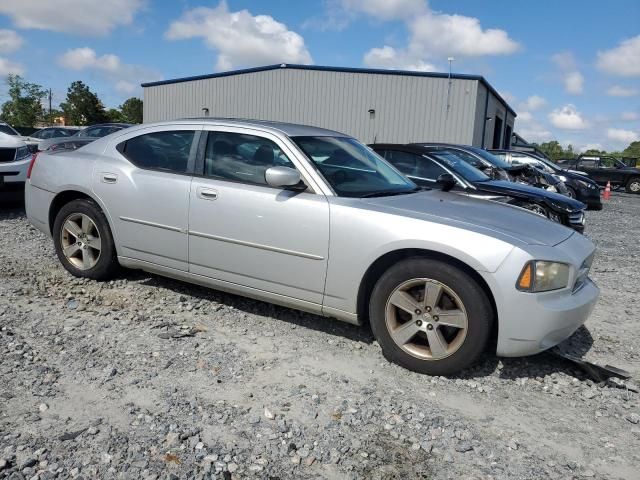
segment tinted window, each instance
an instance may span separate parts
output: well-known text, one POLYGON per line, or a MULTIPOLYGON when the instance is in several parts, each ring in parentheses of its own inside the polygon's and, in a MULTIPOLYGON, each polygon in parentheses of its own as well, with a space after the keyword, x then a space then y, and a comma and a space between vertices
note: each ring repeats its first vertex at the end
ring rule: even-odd
POLYGON ((381 157, 369 148, 352 138, 320 136, 321 137, 293 137, 292 139, 305 154, 338 195, 348 197, 381 196, 408 193, 415 191, 417 187, 393 168, 381 157))
POLYGON ((509 168, 509 164, 487 151, 481 148, 469 146, 465 148, 484 159, 493 165, 497 167, 502 169, 509 168))
POLYGON ((440 175, 447 173, 446 170, 432 160, 427 158, 421 157, 418 164, 415 174, 416 177, 433 180, 437 180, 440 175))
POLYGON ((429 155, 434 157, 455 172, 467 180, 477 182, 482 181, 486 181, 490 179, 486 174, 474 167, 469 158, 472 155, 456 150, 442 149, 440 150, 430 152, 429 155))
POLYGON ((4 133, 10 135, 16 135, 16 133, 13 129, 6 125, 0 125, 0 133, 4 133))
POLYGON ((584 168, 595 168, 599 165, 597 165, 598 161, 596 160, 583 160, 580 162, 580 166, 581 166, 584 168))
POLYGON ((209 132, 205 154, 205 175, 210 177, 255 184, 266 185, 265 173, 268 168, 276 166, 283 166, 291 168, 296 168, 293 164, 281 150, 275 142, 265 138, 251 135, 223 132, 209 132))
POLYGON ((414 175, 416 170, 417 160, 417 155, 410 153, 399 151, 387 150, 385 153, 385 159, 388 161, 404 174, 409 175, 414 175))
POLYGON ((130 161, 138 167, 146 169, 163 170, 179 173, 186 173, 192 141, 194 136, 194 131, 180 130, 182 131, 166 131, 150 133, 134 137, 118 145, 118 150, 130 161))

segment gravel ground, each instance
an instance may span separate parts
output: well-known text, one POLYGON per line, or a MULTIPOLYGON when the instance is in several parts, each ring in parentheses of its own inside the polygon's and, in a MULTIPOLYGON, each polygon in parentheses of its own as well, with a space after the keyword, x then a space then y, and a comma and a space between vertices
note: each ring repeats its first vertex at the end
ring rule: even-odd
MULTIPOLYGON (((0 478, 162 478, 345 478, 402 479, 637 478, 640 467, 640 408, 637 381, 594 383, 572 364, 547 353, 523 359, 498 359, 488 354, 477 366, 453 378, 420 376, 385 362, 369 330, 139 272, 125 271, 118 280, 104 283, 74 279, 57 263, 51 241, 27 224, 22 206, 3 203, 0 212, 0 478)), ((637 380, 640 373, 638 313, 640 206, 639 196, 615 193, 602 212, 587 212, 588 234, 600 248, 591 274, 603 292, 592 318, 562 348, 589 359, 629 370, 637 380)))

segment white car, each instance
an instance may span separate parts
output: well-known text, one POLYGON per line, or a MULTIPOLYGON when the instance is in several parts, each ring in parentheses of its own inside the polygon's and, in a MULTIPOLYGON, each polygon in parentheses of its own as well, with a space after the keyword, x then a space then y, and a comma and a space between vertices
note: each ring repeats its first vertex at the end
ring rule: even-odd
POLYGON ((23 186, 27 176, 27 172, 32 155, 27 144, 18 137, 0 132, 0 188, 12 186, 18 187, 23 186))

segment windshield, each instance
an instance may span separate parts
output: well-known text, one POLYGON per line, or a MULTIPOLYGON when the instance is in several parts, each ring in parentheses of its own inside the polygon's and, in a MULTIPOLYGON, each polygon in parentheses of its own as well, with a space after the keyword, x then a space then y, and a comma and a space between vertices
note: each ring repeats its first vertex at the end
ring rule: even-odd
POLYGON ((485 150, 481 148, 469 146, 470 147, 465 147, 470 151, 482 158, 496 167, 502 169, 509 169, 512 167, 508 163, 485 150))
POLYGON ((17 132, 7 125, 0 125, 0 132, 3 133, 14 136, 18 135, 17 132))
POLYGON ((442 149, 433 151, 428 154, 440 161, 444 166, 448 167, 468 181, 473 182, 480 182, 490 180, 490 177, 485 174, 477 168, 471 165, 468 159, 463 158, 465 155, 472 157, 471 155, 458 151, 446 149, 442 149))
POLYGON ((370 149, 353 138, 319 136, 321 137, 292 137, 292 139, 311 161, 337 194, 344 197, 359 197, 393 195, 413 192, 418 189, 415 184, 406 178, 370 149))

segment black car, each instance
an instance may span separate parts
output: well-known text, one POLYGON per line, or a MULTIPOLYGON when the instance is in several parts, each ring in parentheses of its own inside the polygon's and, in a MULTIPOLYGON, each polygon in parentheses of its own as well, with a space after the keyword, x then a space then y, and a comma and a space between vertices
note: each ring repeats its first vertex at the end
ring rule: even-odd
POLYGON ((635 167, 630 167, 621 161, 613 157, 605 156, 599 156, 583 155, 576 159, 558 160, 558 166, 564 170, 573 170, 586 173, 589 177, 600 185, 605 186, 609 181, 614 188, 623 187, 629 193, 640 194, 640 169, 635 167))
POLYGON ((526 209, 574 229, 579 232, 584 232, 584 204, 568 197, 528 185, 509 181, 493 179, 478 169, 470 165, 460 154, 459 150, 451 148, 440 148, 435 150, 416 144, 374 144, 369 146, 418 185, 428 187, 441 186, 457 193, 508 204, 526 209))
POLYGON ((589 209, 601 210, 603 207, 600 195, 600 190, 597 183, 583 174, 575 173, 563 170, 553 162, 534 153, 521 151, 509 150, 489 150, 492 154, 508 163, 512 165, 529 164, 547 173, 555 175, 563 181, 567 188, 569 196, 578 200, 586 204, 589 209))
POLYGON ((485 150, 477 147, 466 145, 439 143, 416 143, 431 150, 436 150, 442 148, 453 149, 459 152, 459 156, 468 163, 477 168, 483 171, 493 179, 502 179, 516 182, 529 184, 549 191, 563 194, 568 196, 568 192, 566 187, 562 181, 554 175, 543 172, 528 165, 511 165, 485 150))
POLYGON ((100 138, 115 132, 132 126, 132 124, 120 123, 106 123, 102 124, 97 124, 89 126, 79 131, 72 136, 76 137, 87 137, 100 138))

